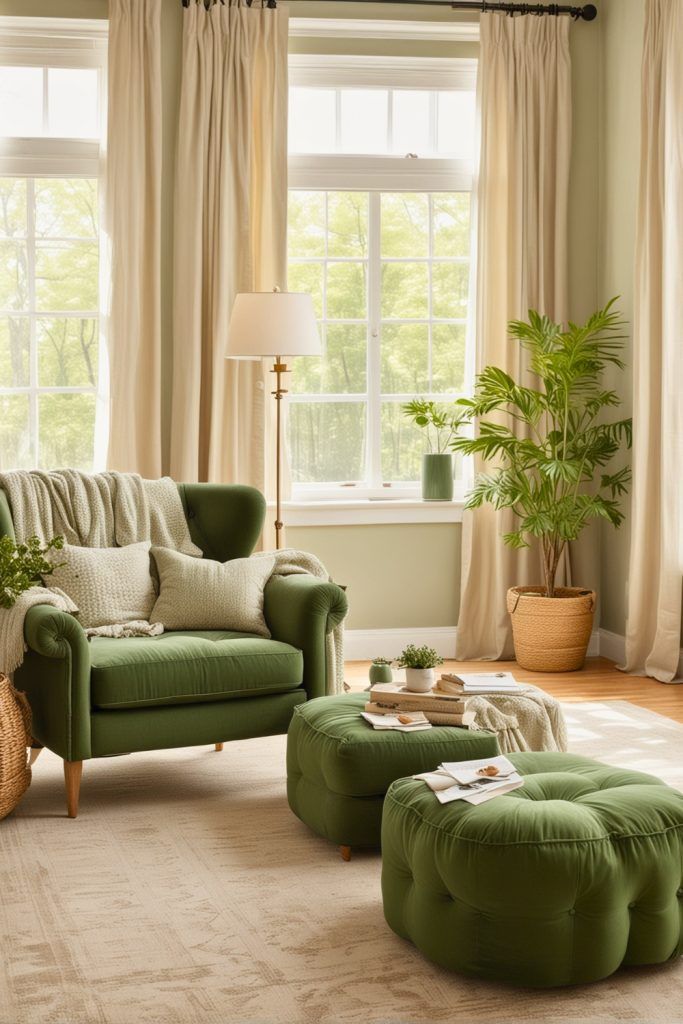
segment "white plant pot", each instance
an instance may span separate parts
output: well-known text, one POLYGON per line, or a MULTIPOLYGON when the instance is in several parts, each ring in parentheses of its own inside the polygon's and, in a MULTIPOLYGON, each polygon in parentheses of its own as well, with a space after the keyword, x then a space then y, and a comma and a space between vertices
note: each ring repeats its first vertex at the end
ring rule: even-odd
POLYGON ((433 668, 426 669, 406 668, 406 688, 412 692, 424 693, 429 691, 433 688, 435 680, 434 672, 433 668))

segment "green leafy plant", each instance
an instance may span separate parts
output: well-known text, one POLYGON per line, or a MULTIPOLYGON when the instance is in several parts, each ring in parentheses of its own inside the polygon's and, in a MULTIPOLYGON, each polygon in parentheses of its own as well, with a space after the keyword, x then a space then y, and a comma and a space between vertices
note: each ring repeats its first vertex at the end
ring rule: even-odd
POLYGON ((391 665, 394 659, 389 659, 382 657, 377 657, 372 659, 372 664, 377 665, 391 665))
POLYGON ((531 310, 528 321, 511 321, 509 332, 530 355, 529 370, 538 378, 539 388, 522 386, 500 368, 489 366, 477 377, 474 398, 458 400, 479 423, 476 438, 458 438, 451 444, 455 451, 478 455, 485 461, 498 460, 498 469, 478 475, 465 507, 476 508, 487 502, 497 509, 512 509, 519 521, 517 530, 504 535, 504 541, 513 548, 526 547, 535 536, 542 544, 546 595, 554 598, 558 564, 567 542, 577 539, 591 519, 602 518, 619 528, 624 518, 618 499, 626 493, 632 475, 628 464, 609 473, 604 470, 624 445, 631 448, 632 422, 630 418, 605 421, 605 410, 622 404, 617 392, 603 388, 602 377, 609 365, 622 369, 623 323, 614 308, 615 298, 580 326, 570 322, 566 328, 531 310), (493 411, 507 414, 507 422, 483 419, 493 411))
POLYGON ((45 558, 52 550, 60 550, 64 544, 62 536, 54 538, 44 547, 36 536, 31 537, 25 543, 17 544, 7 535, 0 537, 0 607, 11 608, 21 594, 33 586, 41 584, 43 577, 51 575, 59 565, 45 558))
POLYGON ((424 399, 416 399, 402 405, 403 414, 426 433, 429 454, 443 454, 447 453, 459 431, 462 425, 468 421, 467 414, 459 411, 456 407, 424 399))
POLYGON ((411 644, 405 648, 398 659, 395 660, 399 668, 420 669, 430 669, 442 664, 443 660, 435 650, 426 646, 418 647, 411 644))

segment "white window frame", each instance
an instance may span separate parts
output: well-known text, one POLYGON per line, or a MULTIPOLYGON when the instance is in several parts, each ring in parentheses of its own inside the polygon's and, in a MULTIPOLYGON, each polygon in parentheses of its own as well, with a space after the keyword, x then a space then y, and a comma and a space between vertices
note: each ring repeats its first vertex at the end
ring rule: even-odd
MULTIPOLYGON (((345 154, 292 154, 289 158, 289 187, 294 190, 361 191, 370 192, 370 236, 378 240, 380 192, 418 192, 422 193, 472 191, 474 168, 470 160, 392 156, 357 156, 345 154)), ((420 89, 435 91, 454 88, 471 91, 475 90, 477 61, 466 58, 412 58, 349 56, 290 55, 290 87, 420 89)), ((293 525, 319 525, 325 516, 325 508, 336 510, 335 522, 366 522, 366 515, 382 515, 382 521, 391 522, 419 519, 419 485, 395 483, 390 487, 295 483, 292 487, 292 502, 288 503, 288 520, 293 525), (398 512, 399 502, 404 512, 398 512)), ((367 452, 376 460, 381 419, 381 403, 374 402, 369 379, 367 392, 368 426, 367 452)), ((368 367, 377 379, 379 375, 379 347, 371 342, 381 326, 380 309, 368 308, 368 367)), ((428 517, 431 522, 458 521, 460 509, 469 480, 456 481, 455 511, 445 509, 428 517)), ((465 371, 465 394, 470 389, 474 373, 472 344, 467 345, 465 371)), ((315 394, 315 402, 351 402, 360 400, 358 395, 315 394)), ((311 396, 289 395, 289 403, 307 402, 311 396)), ((380 292, 376 282, 368 291, 377 304, 380 292)), ((370 479, 378 480, 378 467, 369 464, 370 479)), ((373 270, 372 252, 369 258, 371 274, 373 270)))
MULTIPOLYGON (((88 19, 0 17, 0 65, 72 68, 92 68, 98 70, 100 139, 86 139, 50 137, 0 138, 0 176, 26 178, 29 215, 28 231, 29 285, 31 299, 29 311, 3 311, 3 315, 21 315, 28 319, 30 327, 29 385, 19 388, 0 388, 0 395, 29 395, 29 425, 33 454, 37 457, 39 444, 38 397, 44 394, 94 394, 96 403, 93 463, 94 469, 103 469, 106 457, 108 426, 108 369, 102 304, 106 291, 105 248, 100 230, 99 273, 100 310, 68 311, 68 319, 97 319, 99 323, 98 384, 95 390, 90 386, 52 387, 39 385, 36 340, 38 318, 63 317, 65 312, 36 311, 34 298, 35 234, 32 219, 33 178, 96 178, 103 181, 103 148, 106 135, 108 21, 99 19, 88 19)), ((43 81, 46 89, 47 70, 43 81)))

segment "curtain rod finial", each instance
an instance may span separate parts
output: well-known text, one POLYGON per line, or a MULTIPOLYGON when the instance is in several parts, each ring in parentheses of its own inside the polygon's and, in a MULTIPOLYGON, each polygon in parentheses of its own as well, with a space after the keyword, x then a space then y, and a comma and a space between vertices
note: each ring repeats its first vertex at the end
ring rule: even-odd
POLYGON ((597 7, 593 4, 588 4, 583 7, 582 14, 582 20, 586 21, 590 21, 594 20, 597 16, 597 7))

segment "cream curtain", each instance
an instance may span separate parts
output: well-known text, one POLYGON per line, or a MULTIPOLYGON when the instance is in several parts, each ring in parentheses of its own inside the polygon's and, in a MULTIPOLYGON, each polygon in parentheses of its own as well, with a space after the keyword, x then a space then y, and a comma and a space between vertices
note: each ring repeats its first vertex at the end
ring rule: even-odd
POLYGON ((110 311, 107 325, 110 384, 110 401, 108 467, 113 470, 135 471, 152 478, 162 475, 161 411, 160 244, 161 163, 161 0, 109 0, 108 89, 108 122, 105 221, 110 243, 110 311))
POLYGON ((287 63, 288 17, 286 8, 269 9, 259 0, 251 4, 229 0, 206 7, 194 2, 184 11, 181 96, 176 179, 174 287, 174 361, 171 438, 171 473, 176 479, 248 483, 265 490, 270 478, 265 450, 272 432, 266 429, 265 418, 271 413, 267 368, 257 362, 224 360, 231 306, 237 292, 285 287, 287 183, 287 63))
POLYGON ((647 674, 666 683, 677 675, 680 649, 683 570, 683 330, 680 319, 683 308, 683 40, 683 0, 647 0, 642 77, 640 190, 637 233, 634 323, 634 467, 629 594, 626 648, 626 671, 647 674))
MULTIPOLYGON (((508 340, 507 321, 525 317, 531 307, 562 321, 567 315, 567 210, 572 118, 569 19, 562 17, 512 17, 482 14, 478 88, 481 140, 475 219, 477 231, 475 325, 476 372, 493 363, 519 379, 525 374, 519 345, 508 340)), ((536 549, 514 550, 505 546, 500 536, 513 528, 511 512, 498 513, 488 507, 465 513, 463 525, 463 564, 456 655, 458 659, 498 659, 512 656, 512 638, 505 596, 509 586, 535 584, 542 581, 540 555, 536 549)))

